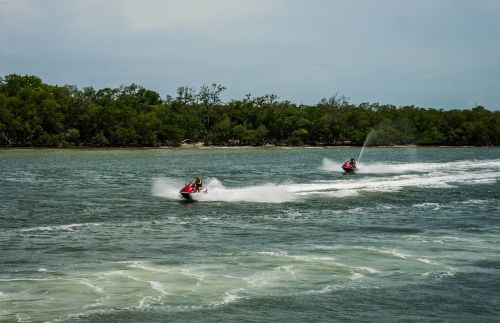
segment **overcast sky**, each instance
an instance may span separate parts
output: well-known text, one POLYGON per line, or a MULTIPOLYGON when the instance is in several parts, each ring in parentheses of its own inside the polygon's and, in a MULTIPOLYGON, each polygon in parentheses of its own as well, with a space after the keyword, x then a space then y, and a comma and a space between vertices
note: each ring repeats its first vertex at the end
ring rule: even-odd
POLYGON ((99 88, 135 83, 156 91, 163 97, 175 94, 178 87, 188 85, 198 89, 202 84, 220 83, 227 87, 223 99, 242 99, 246 93, 258 96, 270 93, 295 103, 314 104, 337 93, 346 96, 353 103, 372 102, 439 108, 467 108, 482 105, 492 110, 500 110, 500 0, 194 0, 0 0, 0 77, 11 73, 37 75, 50 84, 88 86, 99 88))

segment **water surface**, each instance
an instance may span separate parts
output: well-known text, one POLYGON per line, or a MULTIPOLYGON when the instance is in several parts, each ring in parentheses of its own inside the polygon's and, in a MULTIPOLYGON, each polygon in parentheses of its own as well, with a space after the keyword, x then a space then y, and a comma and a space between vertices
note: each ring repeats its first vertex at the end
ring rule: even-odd
POLYGON ((343 161, 359 154, 359 148, 129 149, 89 150, 0 149, 0 321, 102 322, 229 321, 444 321, 498 320, 500 299, 500 148, 408 148, 366 148, 357 174, 345 175, 340 168, 343 161), (199 195, 194 203, 187 203, 177 194, 182 185, 198 175, 202 176, 208 193, 199 195))

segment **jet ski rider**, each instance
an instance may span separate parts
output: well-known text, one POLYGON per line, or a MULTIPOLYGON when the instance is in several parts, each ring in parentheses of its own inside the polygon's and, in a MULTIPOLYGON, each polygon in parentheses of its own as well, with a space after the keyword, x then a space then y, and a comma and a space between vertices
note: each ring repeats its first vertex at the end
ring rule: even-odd
POLYGON ((202 186, 203 186, 201 178, 198 176, 197 176, 195 181, 194 183, 195 187, 195 191, 197 192, 201 192, 202 190, 202 186))
POLYGON ((351 158, 350 160, 350 164, 353 169, 356 168, 356 162, 355 158, 351 158))

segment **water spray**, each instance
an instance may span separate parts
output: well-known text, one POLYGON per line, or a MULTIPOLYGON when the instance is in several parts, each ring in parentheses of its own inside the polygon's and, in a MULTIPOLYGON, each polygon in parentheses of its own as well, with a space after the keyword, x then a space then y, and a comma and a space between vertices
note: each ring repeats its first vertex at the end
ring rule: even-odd
POLYGON ((377 131, 373 129, 371 129, 369 133, 367 135, 361 150, 357 160, 358 164, 359 162, 360 164, 361 160, 365 147, 370 143, 377 131))

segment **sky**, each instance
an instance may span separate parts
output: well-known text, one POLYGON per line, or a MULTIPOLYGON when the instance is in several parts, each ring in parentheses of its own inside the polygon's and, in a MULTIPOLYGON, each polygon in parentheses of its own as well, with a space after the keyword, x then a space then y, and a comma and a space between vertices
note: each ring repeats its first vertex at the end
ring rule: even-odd
POLYGON ((90 86, 97 89, 135 83, 159 93, 162 97, 175 96, 177 87, 188 86, 198 89, 205 84, 219 83, 227 88, 222 97, 225 101, 243 98, 248 92, 253 96, 273 94, 297 104, 313 104, 337 94, 356 104, 364 102, 446 109, 466 109, 480 105, 492 110, 500 110, 500 0, 186 0, 0 0, 0 77, 10 74, 37 75, 48 84, 90 86))

